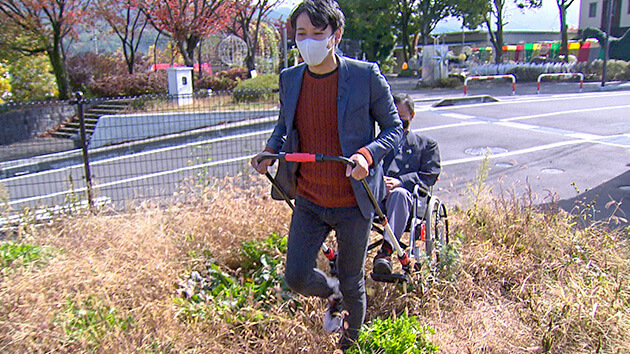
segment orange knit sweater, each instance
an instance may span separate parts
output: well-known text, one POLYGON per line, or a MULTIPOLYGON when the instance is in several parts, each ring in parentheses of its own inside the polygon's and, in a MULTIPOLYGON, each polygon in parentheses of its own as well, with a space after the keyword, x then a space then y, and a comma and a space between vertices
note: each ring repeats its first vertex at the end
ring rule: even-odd
MULTIPOLYGON (((342 156, 337 123, 337 98, 338 70, 326 75, 316 75, 306 70, 304 76, 296 110, 295 121, 299 136, 300 146, 300 152, 309 153, 319 153, 330 156, 342 156)), ((297 178, 297 194, 320 206, 327 207, 346 207, 358 205, 349 179, 345 175, 346 165, 336 162, 325 162, 321 163, 301 163, 297 178)))

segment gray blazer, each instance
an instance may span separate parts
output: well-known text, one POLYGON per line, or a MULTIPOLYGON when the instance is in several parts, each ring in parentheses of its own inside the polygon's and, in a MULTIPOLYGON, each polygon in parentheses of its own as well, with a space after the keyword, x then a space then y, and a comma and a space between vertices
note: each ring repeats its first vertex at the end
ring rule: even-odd
MULTIPOLYGON (((366 180, 377 201, 383 200, 386 193, 383 177, 382 159, 397 143, 401 138, 403 133, 402 125, 395 106, 389 85, 376 64, 356 60, 344 57, 337 57, 339 64, 339 78, 337 104, 338 128, 342 153, 348 158, 364 146, 370 152, 374 161, 366 180), (375 123, 379 124, 379 133, 377 137, 375 123)), ((278 121, 266 146, 276 152, 295 152, 297 144, 292 137, 297 137, 294 118, 306 64, 300 65, 285 69, 280 74, 279 88, 280 110, 278 121)), ((375 209, 361 183, 350 178, 357 202, 364 217, 371 218, 375 209)), ((292 168, 291 173, 295 174, 296 168, 292 168)))

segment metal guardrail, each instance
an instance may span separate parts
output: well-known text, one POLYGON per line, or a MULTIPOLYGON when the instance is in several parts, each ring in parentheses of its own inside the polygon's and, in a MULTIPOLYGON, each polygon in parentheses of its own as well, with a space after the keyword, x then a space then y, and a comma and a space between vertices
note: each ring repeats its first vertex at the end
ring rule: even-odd
POLYGON ((471 76, 467 77, 464 81, 464 95, 468 95, 467 94, 468 81, 473 80, 478 80, 480 81, 485 80, 506 79, 510 79, 512 82, 512 95, 516 94, 515 93, 516 79, 515 75, 511 74, 507 74, 503 75, 489 75, 471 76))
POLYGON ((570 79, 575 77, 579 77, 580 79, 580 92, 583 92, 584 74, 582 73, 543 73, 538 76, 537 81, 537 94, 540 94, 541 80, 545 77, 549 77, 568 78, 570 79))

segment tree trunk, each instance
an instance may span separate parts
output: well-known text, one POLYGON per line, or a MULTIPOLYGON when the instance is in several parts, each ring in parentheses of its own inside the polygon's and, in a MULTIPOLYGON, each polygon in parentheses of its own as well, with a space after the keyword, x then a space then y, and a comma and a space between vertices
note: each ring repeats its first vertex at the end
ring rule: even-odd
POLYGON ((65 100, 70 98, 70 89, 69 78, 65 61, 62 51, 61 46, 61 40, 55 37, 52 47, 47 50, 47 51, 56 80, 57 85, 59 93, 58 98, 61 100, 65 100))
POLYGON ((487 27, 491 42, 495 50, 495 64, 499 64, 502 63, 503 55, 503 19, 502 4, 495 1, 496 19, 496 25, 497 27, 496 32, 493 32, 491 22, 491 15, 485 16, 485 22, 487 27))
POLYGON ((247 54, 245 58, 245 63, 244 63, 248 70, 250 72, 255 69, 255 58, 256 44, 252 38, 248 26, 243 26, 243 39, 245 40, 247 49, 247 54))
POLYGON ((566 13, 567 9, 564 3, 564 0, 558 0, 558 4, 560 12, 560 20, 561 40, 560 55, 564 55, 564 61, 568 63, 568 38, 566 20, 566 13))
POLYGON ((184 61, 185 66, 190 67, 194 67, 194 52, 198 44, 199 40, 198 36, 190 36, 184 41, 178 41, 178 45, 184 61))
POLYGON ((132 47, 128 49, 127 45, 123 43, 123 52, 129 75, 133 74, 134 70, 135 54, 132 47))

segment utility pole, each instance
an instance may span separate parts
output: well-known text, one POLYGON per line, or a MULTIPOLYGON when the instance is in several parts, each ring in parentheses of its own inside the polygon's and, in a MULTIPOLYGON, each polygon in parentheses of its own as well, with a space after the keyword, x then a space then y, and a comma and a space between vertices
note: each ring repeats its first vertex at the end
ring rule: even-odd
POLYGON ((610 42, 609 42, 612 25, 612 12, 614 0, 608 0, 607 3, 606 15, 607 19, 606 32, 606 40, 604 46, 604 54, 602 70, 602 79, 601 86, 604 87, 606 83, 607 77, 607 62, 609 58, 609 50, 610 42))
POLYGON ((288 48, 287 27, 287 23, 281 21, 282 31, 282 43, 284 62, 284 68, 288 68, 288 48))

